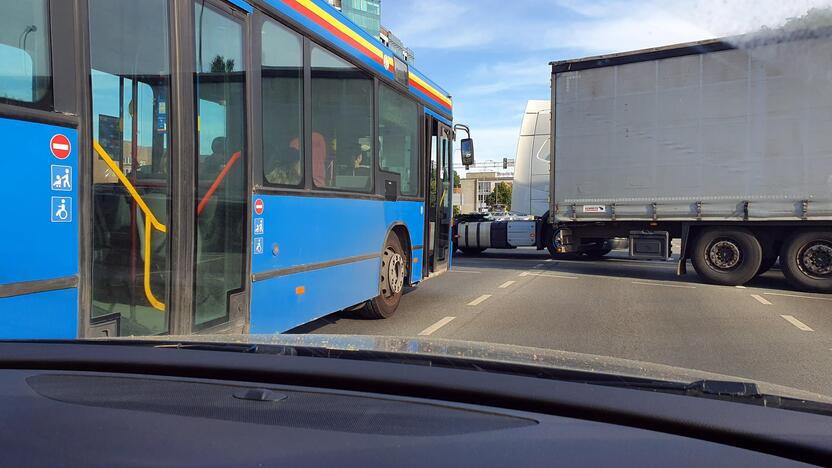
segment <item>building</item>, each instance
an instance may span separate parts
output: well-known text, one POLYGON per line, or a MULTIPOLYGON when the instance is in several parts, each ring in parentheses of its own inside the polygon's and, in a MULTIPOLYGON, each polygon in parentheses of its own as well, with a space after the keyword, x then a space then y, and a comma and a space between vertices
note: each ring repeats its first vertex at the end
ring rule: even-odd
POLYGON ((512 186, 513 178, 509 175, 501 175, 494 172, 469 172, 465 178, 461 179, 462 199, 460 213, 470 213, 487 211, 486 199, 494 190, 497 183, 504 182, 512 186))
POLYGON ((381 0, 327 0, 328 3, 340 11, 353 22, 373 36, 377 38, 386 46, 400 59, 412 65, 415 63, 415 54, 411 49, 407 48, 399 38, 388 29, 381 25, 381 0))
POLYGON ((405 46, 401 40, 391 31, 383 26, 381 26, 380 39, 386 46, 390 48, 397 57, 412 65, 415 63, 415 55, 413 51, 405 46))
POLYGON ((366 31, 374 37, 381 38, 381 26, 380 22, 381 16, 381 0, 327 0, 328 3, 340 11, 354 23, 366 31))

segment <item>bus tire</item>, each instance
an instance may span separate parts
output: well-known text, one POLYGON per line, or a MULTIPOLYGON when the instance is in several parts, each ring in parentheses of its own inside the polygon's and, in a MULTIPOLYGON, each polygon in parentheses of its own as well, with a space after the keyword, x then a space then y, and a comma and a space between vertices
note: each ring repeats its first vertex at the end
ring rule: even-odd
POLYGON ((763 258, 763 251, 759 241, 749 230, 741 228, 712 228, 702 231, 697 237, 693 246, 691 259, 694 267, 701 279, 708 283, 732 286, 743 285, 755 277, 761 266, 763 258))
POLYGON ((408 262, 398 237, 393 233, 388 239, 381 257, 379 279, 379 295, 367 302, 361 313, 364 318, 371 319, 383 319, 391 317, 397 309, 402 296, 407 275, 408 262))
POLYGON ((792 234, 783 244, 780 257, 781 266, 784 274, 790 284, 801 290, 813 292, 832 293, 832 231, 809 230, 792 234))

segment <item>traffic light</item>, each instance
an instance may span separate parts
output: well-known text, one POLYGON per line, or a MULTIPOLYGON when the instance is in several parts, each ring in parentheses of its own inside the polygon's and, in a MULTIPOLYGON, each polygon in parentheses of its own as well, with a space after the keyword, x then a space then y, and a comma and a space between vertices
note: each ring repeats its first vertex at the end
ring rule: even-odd
POLYGON ((503 169, 508 169, 508 158, 503 158, 503 169))

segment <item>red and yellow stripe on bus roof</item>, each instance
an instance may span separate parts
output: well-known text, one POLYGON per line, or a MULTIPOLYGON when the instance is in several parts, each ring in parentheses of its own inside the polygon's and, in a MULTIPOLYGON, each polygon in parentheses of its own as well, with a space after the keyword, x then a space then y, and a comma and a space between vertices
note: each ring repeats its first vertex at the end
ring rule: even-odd
POLYGON ((335 17, 311 0, 284 0, 285 3, 306 17, 358 50, 365 54, 374 61, 380 64, 384 65, 384 55, 381 49, 377 47, 358 33, 335 17))
POLYGON ((452 103, 451 99, 443 94, 430 84, 411 71, 409 74, 409 82, 410 86, 418 90, 432 99, 438 102, 443 108, 449 112, 452 110, 452 103))
MULTIPOLYGON (((395 62, 392 53, 356 26, 351 23, 331 7, 320 0, 268 0, 275 6, 282 9, 287 7, 296 16, 310 27, 319 28, 335 37, 363 56, 359 57, 377 66, 379 70, 389 74, 388 78, 392 78, 395 71, 395 62)), ((411 69, 408 77, 409 87, 437 105, 450 115, 452 111, 452 102, 446 93, 433 84, 426 78, 411 69)))

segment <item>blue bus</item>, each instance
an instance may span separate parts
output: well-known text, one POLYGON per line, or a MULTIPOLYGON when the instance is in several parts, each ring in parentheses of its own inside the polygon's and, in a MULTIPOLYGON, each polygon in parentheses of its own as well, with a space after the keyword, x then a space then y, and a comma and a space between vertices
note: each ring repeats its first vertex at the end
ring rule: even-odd
POLYGON ((452 101, 446 92, 322 0, 23 0, 4 3, 0 24, 0 134, 4 150, 0 166, 0 338, 45 338, 283 332, 337 310, 351 309, 372 319, 394 314, 404 288, 449 269, 452 246, 452 101))

